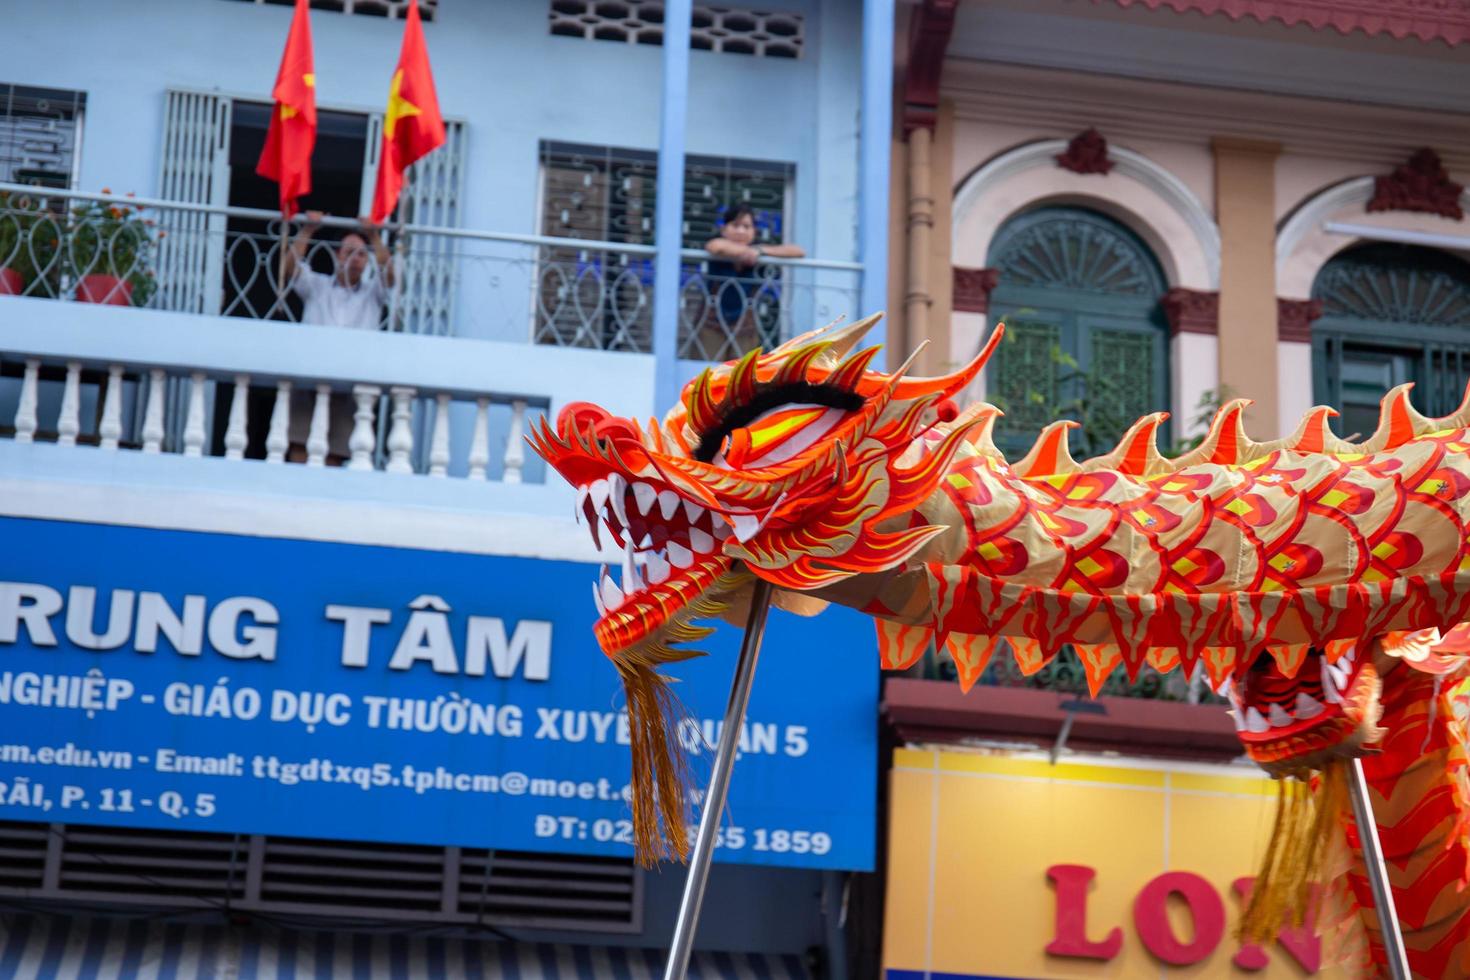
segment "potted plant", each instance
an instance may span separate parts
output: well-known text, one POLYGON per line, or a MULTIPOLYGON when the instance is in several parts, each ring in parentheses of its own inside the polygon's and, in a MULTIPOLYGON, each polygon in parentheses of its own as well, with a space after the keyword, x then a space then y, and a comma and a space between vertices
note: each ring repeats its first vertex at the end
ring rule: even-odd
POLYGON ((44 295, 55 295, 59 269, 58 255, 61 230, 58 219, 30 196, 17 196, 7 192, 0 192, 0 295, 19 295, 27 292, 44 295), (51 288, 35 288, 33 284, 39 279, 45 279, 51 288))
POLYGON ((156 289, 156 278, 151 266, 155 241, 151 220, 143 218, 134 207, 95 200, 73 207, 71 224, 67 236, 67 251, 70 270, 76 281, 76 297, 79 301, 115 305, 145 306, 156 289))

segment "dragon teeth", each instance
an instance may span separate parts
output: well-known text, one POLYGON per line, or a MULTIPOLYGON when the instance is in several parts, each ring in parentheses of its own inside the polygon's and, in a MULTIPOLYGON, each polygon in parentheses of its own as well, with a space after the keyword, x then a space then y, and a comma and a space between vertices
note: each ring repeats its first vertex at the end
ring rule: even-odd
POLYGON ((673 541, 669 541, 667 548, 669 560, 675 566, 681 568, 689 568, 693 565, 694 555, 690 550, 673 541))
POLYGON ((599 581, 592 582, 592 591, 597 609, 601 618, 607 616, 607 610, 601 594, 599 581))
POLYGON ((625 546, 623 570, 623 589, 629 594, 642 590, 644 584, 641 579, 634 558, 634 552, 631 544, 625 546))
POLYGON ((658 500, 662 517, 665 521, 669 520, 676 511, 680 502, 679 496, 671 490, 663 490, 658 493, 658 500))
POLYGON ((589 486, 588 490, 594 513, 601 512, 609 497, 610 488, 608 479, 598 479, 589 486))
POLYGON ((636 505, 640 515, 647 515, 654 502, 658 499, 658 491, 650 485, 644 482, 635 482, 632 487, 636 505))
POLYGON ((1242 719, 1243 712, 1238 708, 1226 710, 1231 717, 1237 732, 1242 732, 1246 730, 1245 722, 1242 719))
POLYGON ((646 558, 646 570, 648 582, 654 585, 660 584, 668 578, 671 568, 669 562, 659 552, 649 552, 646 558))
POLYGON ((1335 704, 1342 704, 1342 696, 1339 689, 1340 685, 1336 682, 1333 674, 1333 670, 1323 658, 1320 662, 1321 676, 1321 683, 1326 701, 1335 704))
POLYGON ((735 536, 740 543, 746 543, 759 532, 763 522, 753 515, 745 514, 732 515, 735 536))
POLYGON ((699 518, 705 511, 702 506, 692 501, 684 500, 684 507, 687 520, 691 526, 695 524, 699 518))
POLYGON ((604 575, 601 584, 601 596, 607 612, 616 611, 623 603, 625 598, 623 592, 612 579, 610 575, 604 575))
POLYGON ((1320 714, 1326 709, 1322 704, 1300 690, 1297 695, 1294 707, 1294 715, 1299 720, 1307 720, 1320 714))
POLYGON ((713 537, 707 533, 697 528, 691 528, 689 538, 692 549, 697 552, 704 554, 712 553, 715 549, 715 542, 713 537))
POLYGON ((1246 710, 1245 717, 1245 730, 1252 733, 1264 733, 1269 730, 1269 725, 1265 717, 1260 713, 1258 709, 1251 707, 1246 710))
POLYGON ((613 512, 624 529, 629 528, 629 522, 626 510, 626 481, 620 475, 614 474, 608 478, 609 486, 609 498, 613 512))
POLYGON ((1269 710, 1268 715, 1268 719, 1272 727, 1285 727, 1293 724, 1293 718, 1288 714, 1277 704, 1271 704, 1269 710))

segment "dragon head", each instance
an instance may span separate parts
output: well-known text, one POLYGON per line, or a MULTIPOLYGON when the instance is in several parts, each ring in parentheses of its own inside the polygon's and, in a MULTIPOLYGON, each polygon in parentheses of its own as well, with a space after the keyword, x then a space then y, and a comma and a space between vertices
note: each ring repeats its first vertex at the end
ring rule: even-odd
POLYGON ((868 369, 879 348, 853 349, 878 318, 874 316, 839 330, 829 328, 706 370, 685 387, 679 404, 660 423, 651 419, 645 427, 587 403, 571 403, 530 437, 533 446, 577 491, 576 513, 601 548, 604 533, 624 551, 620 582, 605 567, 593 589, 600 616, 594 629, 601 648, 616 661, 642 657, 669 660, 673 645, 708 633, 689 624, 693 617, 713 610, 756 575, 785 590, 812 591, 853 576, 894 568, 946 528, 909 520, 919 503, 932 493, 952 453, 976 419, 949 427, 943 448, 905 466, 904 454, 922 433, 957 416, 950 397, 975 378, 1001 336, 999 330, 970 366, 941 378, 907 378, 906 365, 891 374, 868 369))
POLYGON ((1245 672, 1227 678, 1216 692, 1229 698, 1238 735, 1247 755, 1261 767, 1278 776, 1302 775, 1325 768, 1333 759, 1348 758, 1379 750, 1386 731, 1378 726, 1383 714, 1384 686, 1408 670, 1440 676, 1460 673, 1466 665, 1466 627, 1461 625, 1442 636, 1437 628, 1387 632, 1366 643, 1339 640, 1322 648, 1308 647, 1300 658, 1287 662, 1270 654, 1260 654, 1245 672))
POLYGON ((700 639, 713 630, 694 621, 728 611, 758 576, 778 587, 777 604, 794 604, 793 592, 809 592, 857 575, 893 569, 946 529, 912 517, 921 501, 931 494, 969 428, 983 420, 983 410, 959 420, 951 398, 977 376, 1002 334, 998 329, 976 360, 954 374, 936 378, 907 378, 907 364, 890 373, 870 369, 879 347, 856 347, 882 314, 839 328, 830 327, 706 370, 688 384, 662 423, 652 419, 644 426, 587 403, 572 403, 530 435, 531 446, 577 490, 575 510, 600 548, 605 534, 623 551, 620 581, 604 567, 593 587, 597 641, 621 673, 627 692, 634 753, 635 833, 641 855, 664 853, 662 839, 680 859, 686 854, 680 760, 667 738, 677 707, 655 667, 697 654, 678 645, 700 639), (938 449, 907 460, 904 455, 920 436, 941 422, 948 431, 938 449), (663 835, 653 814, 653 801, 662 812, 663 835))

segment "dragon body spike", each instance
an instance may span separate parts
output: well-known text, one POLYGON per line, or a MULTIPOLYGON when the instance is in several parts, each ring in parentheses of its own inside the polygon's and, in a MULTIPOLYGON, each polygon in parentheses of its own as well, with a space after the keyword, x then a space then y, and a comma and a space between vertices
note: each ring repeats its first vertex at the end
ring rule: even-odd
POLYGON ((1028 453, 1012 467, 1017 475, 1026 478, 1070 474, 1078 471, 1079 466, 1070 454, 1069 441, 1069 432, 1080 424, 1068 418, 1052 422, 1044 428, 1028 453))

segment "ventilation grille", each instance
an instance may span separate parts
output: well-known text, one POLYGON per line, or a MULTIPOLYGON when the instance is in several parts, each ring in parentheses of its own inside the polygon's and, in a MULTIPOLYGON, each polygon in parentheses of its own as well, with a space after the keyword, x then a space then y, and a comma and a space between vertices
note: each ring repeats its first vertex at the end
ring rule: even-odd
MULTIPOLYGON (((351 14, 401 19, 406 17, 411 0, 312 0, 310 7, 314 10, 323 10, 351 14)), ((432 21, 437 10, 438 0, 417 0, 421 18, 426 21, 432 21)), ((295 0, 243 0, 248 3, 294 6, 295 0)))
POLYGON ((579 858, 572 865, 562 856, 476 850, 463 852, 460 859, 458 896, 460 909, 481 911, 486 919, 506 919, 553 910, 572 910, 586 922, 614 928, 626 920, 629 908, 636 906, 639 876, 629 861, 605 858, 579 858))
POLYGON ((215 834, 179 834, 163 831, 72 826, 55 836, 60 852, 58 889, 67 893, 83 893, 99 897, 122 897, 128 901, 166 901, 170 899, 235 901, 243 897, 249 838, 215 834))
MULTIPOLYGON (((787 59, 800 58, 803 50, 804 20, 802 15, 789 12, 770 12, 701 5, 695 5, 692 14, 691 47, 698 50, 787 59)), ((638 44, 662 45, 665 6, 661 0, 550 0, 550 32, 555 35, 638 44)))
POLYGON ((0 822, 0 891, 10 892, 19 889, 31 890, 41 888, 44 881, 45 862, 49 832, 46 824, 16 824, 0 822))
POLYGON ((274 837, 0 822, 0 898, 55 901, 69 904, 142 905, 158 908, 228 907, 235 910, 348 920, 425 922, 450 927, 490 924, 619 932, 641 931, 641 874, 628 859, 274 837))

